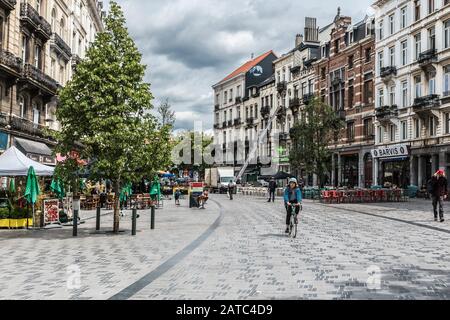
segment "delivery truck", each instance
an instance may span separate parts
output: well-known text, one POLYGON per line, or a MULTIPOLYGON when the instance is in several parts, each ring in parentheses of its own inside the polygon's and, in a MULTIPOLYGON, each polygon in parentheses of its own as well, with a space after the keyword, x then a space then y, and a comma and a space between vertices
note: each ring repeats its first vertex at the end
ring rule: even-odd
POLYGON ((235 180, 234 172, 234 168, 230 167, 214 168, 206 169, 205 174, 205 186, 210 189, 210 192, 215 193, 226 193, 230 182, 235 180))

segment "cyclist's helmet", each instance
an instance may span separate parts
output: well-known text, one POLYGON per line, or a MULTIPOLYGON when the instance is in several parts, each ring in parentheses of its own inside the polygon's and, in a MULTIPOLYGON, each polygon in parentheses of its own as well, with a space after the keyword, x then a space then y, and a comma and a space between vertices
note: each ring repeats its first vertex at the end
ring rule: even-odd
POLYGON ((298 182, 296 178, 292 178, 289 180, 289 184, 294 183, 297 185, 298 185, 298 182))

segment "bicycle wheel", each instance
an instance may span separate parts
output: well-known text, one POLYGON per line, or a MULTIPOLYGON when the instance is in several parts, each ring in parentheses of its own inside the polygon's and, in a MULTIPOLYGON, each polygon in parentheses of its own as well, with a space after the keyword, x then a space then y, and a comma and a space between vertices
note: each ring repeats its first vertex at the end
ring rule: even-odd
POLYGON ((295 215, 292 215, 291 222, 291 236, 294 240, 296 238, 298 229, 297 227, 299 226, 295 223, 295 215))

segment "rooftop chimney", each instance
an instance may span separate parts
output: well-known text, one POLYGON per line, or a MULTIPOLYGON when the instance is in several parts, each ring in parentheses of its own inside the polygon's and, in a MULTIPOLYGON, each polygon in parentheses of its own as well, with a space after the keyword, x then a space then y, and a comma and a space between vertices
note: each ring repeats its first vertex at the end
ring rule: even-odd
POLYGON ((303 35, 299 34, 297 34, 296 37, 295 43, 295 47, 298 47, 303 41, 303 35))

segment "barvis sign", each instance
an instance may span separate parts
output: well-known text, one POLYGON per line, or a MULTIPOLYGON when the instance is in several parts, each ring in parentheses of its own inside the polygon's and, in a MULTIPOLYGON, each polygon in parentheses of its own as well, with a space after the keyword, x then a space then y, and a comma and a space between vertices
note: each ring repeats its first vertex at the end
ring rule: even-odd
POLYGON ((401 145, 383 146, 379 147, 376 149, 372 150, 372 154, 373 158, 383 158, 400 157, 404 157, 409 156, 408 146, 403 144, 401 145))

